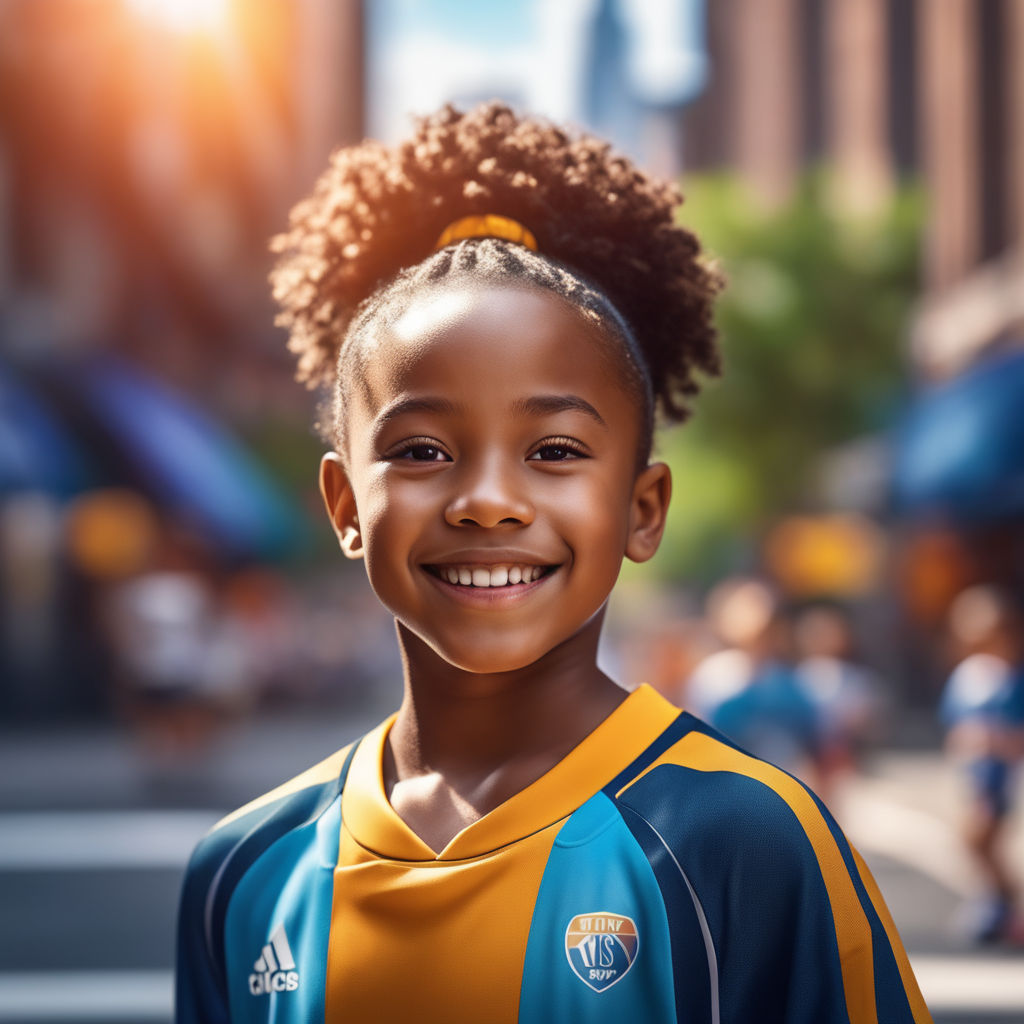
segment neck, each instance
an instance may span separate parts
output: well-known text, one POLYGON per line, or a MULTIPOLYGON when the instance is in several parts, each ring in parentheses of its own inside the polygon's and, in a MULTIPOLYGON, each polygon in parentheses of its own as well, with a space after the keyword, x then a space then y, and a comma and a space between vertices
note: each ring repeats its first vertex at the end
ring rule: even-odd
POLYGON ((452 666, 400 623, 397 628, 405 669, 405 696, 391 735, 391 748, 397 779, 434 772, 452 779, 480 779, 516 764, 533 763, 538 777, 561 759, 615 709, 624 697, 624 691, 597 667, 597 647, 603 614, 598 615, 574 636, 528 667, 495 673, 474 673, 452 666))

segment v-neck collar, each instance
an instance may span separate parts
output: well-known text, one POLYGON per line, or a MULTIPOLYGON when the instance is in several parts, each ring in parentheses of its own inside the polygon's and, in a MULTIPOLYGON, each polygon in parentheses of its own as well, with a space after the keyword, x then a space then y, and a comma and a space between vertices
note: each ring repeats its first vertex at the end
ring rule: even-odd
POLYGON ((532 834, 568 816, 637 758, 681 712, 650 686, 642 685, 625 699, 616 710, 563 759, 539 779, 457 833, 439 853, 417 836, 392 808, 385 793, 382 768, 385 743, 396 716, 391 716, 362 740, 354 756, 343 796, 342 815, 345 826, 359 845, 387 859, 414 861, 453 861, 482 856, 532 834))

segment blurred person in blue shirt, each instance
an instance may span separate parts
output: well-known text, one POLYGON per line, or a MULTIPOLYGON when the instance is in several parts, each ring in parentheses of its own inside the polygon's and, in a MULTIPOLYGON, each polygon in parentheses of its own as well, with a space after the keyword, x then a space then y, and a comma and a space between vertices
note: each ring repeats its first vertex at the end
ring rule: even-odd
POLYGON ((885 709, 882 684, 877 675, 857 660, 853 630, 848 613, 841 605, 821 602, 805 607, 795 619, 794 637, 798 660, 796 670, 799 683, 817 709, 821 734, 819 795, 828 801, 834 784, 845 774, 856 769, 861 749, 881 732, 885 709))
POLYGON ((1017 885, 1000 850, 1011 805, 1013 774, 1024 753, 1024 643, 1020 634, 1024 616, 1019 602, 1008 593, 994 586, 978 585, 961 592, 950 607, 949 628, 953 641, 966 656, 956 665, 945 686, 940 705, 941 719, 947 730, 946 750, 961 767, 969 787, 970 802, 963 830, 963 838, 989 888, 968 925, 973 938, 979 941, 997 941, 1019 934, 1017 885))
POLYGON ((815 783, 820 745, 820 721, 816 707, 799 682, 790 657, 788 627, 775 592, 766 584, 755 579, 732 579, 719 584, 709 595, 706 614, 724 648, 706 658, 696 668, 686 688, 687 709, 703 718, 743 748, 780 767, 815 783))

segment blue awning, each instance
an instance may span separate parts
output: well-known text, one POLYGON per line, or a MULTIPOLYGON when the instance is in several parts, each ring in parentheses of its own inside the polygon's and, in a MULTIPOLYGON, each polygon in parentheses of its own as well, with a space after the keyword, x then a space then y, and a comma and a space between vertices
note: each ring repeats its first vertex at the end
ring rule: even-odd
POLYGON ((165 385, 122 362, 107 358, 64 369, 60 375, 62 388, 73 394, 83 413, 115 449, 132 483, 153 498, 168 515, 191 526, 226 557, 279 557, 301 545, 305 530, 302 517, 296 506, 256 460, 210 416, 165 385))
POLYGON ((69 498, 87 486, 91 476, 87 457, 58 417, 34 391, 29 383, 8 367, 0 363, 0 494, 26 490, 42 492, 58 499, 69 498))
POLYGON ((984 523, 1024 517, 1024 350, 995 355, 958 378, 919 396, 895 437, 892 491, 895 511, 907 515, 934 515, 965 523, 984 523))

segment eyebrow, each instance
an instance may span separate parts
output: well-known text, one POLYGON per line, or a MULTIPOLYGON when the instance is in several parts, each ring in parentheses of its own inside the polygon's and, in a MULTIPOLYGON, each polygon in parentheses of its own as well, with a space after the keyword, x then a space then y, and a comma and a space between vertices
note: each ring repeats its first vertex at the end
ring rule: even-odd
POLYGON ((607 426, 606 422, 595 407, 580 396, 569 394, 553 394, 536 396, 515 401, 512 407, 513 413, 517 415, 530 415, 535 416, 552 414, 567 411, 581 412, 590 417, 602 426, 607 426))
MULTIPOLYGON (((511 410, 516 417, 549 415, 567 411, 581 412, 593 419, 602 426, 607 427, 606 421, 592 404, 580 396, 569 394, 549 394, 520 399, 513 402, 511 410)), ((411 413, 431 413, 443 415, 457 415, 461 410, 460 406, 446 398, 427 396, 402 399, 385 408, 376 418, 380 427, 403 415, 411 413)))
POLYGON ((382 426, 391 421, 403 415, 410 413, 425 412, 446 415, 453 415, 458 413, 459 407, 448 399, 441 397, 416 397, 398 400, 379 413, 376 418, 378 425, 382 426))

